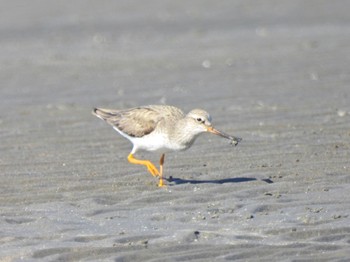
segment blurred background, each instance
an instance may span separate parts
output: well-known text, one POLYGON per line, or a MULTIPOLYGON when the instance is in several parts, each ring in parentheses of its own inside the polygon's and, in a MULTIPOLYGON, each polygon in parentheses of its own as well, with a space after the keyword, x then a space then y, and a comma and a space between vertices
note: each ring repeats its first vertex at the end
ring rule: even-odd
POLYGON ((55 1, 51 2, 34 0, 29 3, 24 1, 1 1, 0 18, 0 49, 1 106, 24 105, 44 105, 73 104, 85 106, 107 106, 122 107, 154 103, 167 103, 183 106, 187 110, 199 105, 208 109, 220 106, 233 109, 260 104, 293 106, 296 100, 305 99, 301 93, 317 95, 313 88, 321 89, 327 93, 328 99, 338 99, 344 102, 344 89, 334 93, 336 86, 349 81, 348 67, 349 63, 349 26, 348 1, 325 1, 319 0, 301 1, 156 1, 55 1))

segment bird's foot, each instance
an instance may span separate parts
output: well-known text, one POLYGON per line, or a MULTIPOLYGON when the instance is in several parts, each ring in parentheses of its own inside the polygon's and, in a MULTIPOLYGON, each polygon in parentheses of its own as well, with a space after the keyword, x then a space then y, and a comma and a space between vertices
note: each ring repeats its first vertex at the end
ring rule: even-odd
POLYGON ((135 159, 133 155, 131 154, 129 154, 128 159, 129 162, 133 164, 137 164, 146 166, 149 172, 154 176, 159 176, 160 174, 158 170, 151 162, 147 160, 143 160, 135 159))
POLYGON ((165 185, 164 180, 161 176, 159 179, 158 187, 166 187, 166 183, 165 185))
POLYGON ((159 171, 158 170, 152 163, 148 161, 148 163, 146 165, 149 172, 155 177, 160 175, 159 171))

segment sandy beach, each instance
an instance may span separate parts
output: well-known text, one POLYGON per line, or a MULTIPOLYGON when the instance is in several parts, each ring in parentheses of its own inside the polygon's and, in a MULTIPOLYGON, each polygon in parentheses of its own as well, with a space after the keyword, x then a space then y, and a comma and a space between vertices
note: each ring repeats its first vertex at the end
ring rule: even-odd
MULTIPOLYGON (((0 211, 0 261, 329 261, 348 261, 350 257, 350 38, 350 2, 337 0, 284 1, 159 1, 68 1, 48 2, 35 0, 27 4, 15 1, 1 1, 0 30, 0 211), (158 189, 157 182, 144 167, 128 163, 127 158, 132 145, 108 125, 91 114, 92 107, 125 108, 150 104, 167 104, 176 106, 187 112, 194 108, 201 108, 210 112, 215 128, 244 139, 236 148, 226 140, 209 134, 201 135, 189 150, 167 154, 164 170, 168 186, 158 189)), ((144 152, 137 156, 158 163, 159 154, 144 152)))

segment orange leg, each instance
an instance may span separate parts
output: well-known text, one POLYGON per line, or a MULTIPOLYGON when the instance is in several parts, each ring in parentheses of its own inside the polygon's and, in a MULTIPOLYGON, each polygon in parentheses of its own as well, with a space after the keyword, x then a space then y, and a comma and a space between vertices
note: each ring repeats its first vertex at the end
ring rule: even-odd
POLYGON ((160 160, 160 171, 159 178, 159 182, 158 186, 161 187, 165 186, 163 182, 163 167, 165 154, 162 154, 160 160))
POLYGON ((147 160, 141 160, 135 159, 133 155, 131 154, 129 154, 128 157, 128 161, 133 164, 137 164, 146 166, 149 172, 154 176, 159 176, 160 174, 156 167, 149 161, 147 160))

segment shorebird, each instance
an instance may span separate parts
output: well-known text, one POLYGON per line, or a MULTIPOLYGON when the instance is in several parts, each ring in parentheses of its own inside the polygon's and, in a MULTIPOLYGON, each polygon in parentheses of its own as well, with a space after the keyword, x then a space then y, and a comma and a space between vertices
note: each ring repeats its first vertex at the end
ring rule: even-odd
POLYGON ((197 137, 202 133, 208 132, 229 139, 233 145, 237 145, 241 138, 228 135, 214 128, 211 122, 211 116, 205 111, 201 109, 194 109, 185 115, 182 110, 173 106, 163 105, 151 105, 121 110, 94 108, 92 113, 109 124, 124 137, 131 141, 133 147, 127 158, 130 163, 135 164, 144 165, 153 176, 158 176, 159 180, 158 187, 164 186, 163 177, 163 168, 165 153, 172 151, 178 151, 185 150, 191 147, 197 137), (151 161, 137 159, 133 156, 138 150, 153 151, 157 151, 161 153, 159 171, 151 161))

